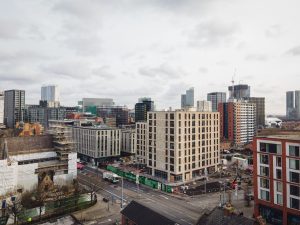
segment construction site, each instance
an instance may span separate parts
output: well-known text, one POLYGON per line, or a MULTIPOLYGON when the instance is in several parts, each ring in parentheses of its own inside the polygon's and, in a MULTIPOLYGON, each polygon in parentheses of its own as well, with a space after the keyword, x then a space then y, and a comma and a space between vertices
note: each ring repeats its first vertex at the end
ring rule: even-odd
MULTIPOLYGON (((77 154, 73 149, 73 144, 70 131, 66 127, 54 124, 46 134, 31 136, 16 136, 16 131, 5 131, 0 134, 0 198, 2 215, 0 215, 0 224, 13 223, 20 222, 18 223, 27 222, 36 216, 40 217, 49 214, 55 207, 51 205, 57 201, 67 198, 72 198, 76 195, 80 194, 76 183, 77 173, 77 165, 76 167, 77 154), (28 213, 24 211, 37 207, 38 205, 41 209, 28 213), (16 205, 20 206, 20 210, 16 210, 16 205), (15 211, 20 212, 18 215, 15 211)), ((74 202, 84 202, 86 197, 74 202)), ((88 202, 92 199, 88 196, 88 202)))

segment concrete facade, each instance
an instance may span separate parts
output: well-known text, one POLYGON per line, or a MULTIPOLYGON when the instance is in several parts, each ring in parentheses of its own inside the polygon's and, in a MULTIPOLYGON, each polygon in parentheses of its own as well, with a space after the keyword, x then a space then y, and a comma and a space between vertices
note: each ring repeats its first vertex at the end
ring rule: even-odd
POLYGON ((23 90, 8 90, 4 92, 4 117, 5 125, 9 128, 14 128, 17 122, 19 122, 24 121, 25 107, 25 91, 23 90))
POLYGON ((202 112, 212 112, 212 102, 210 101, 197 101, 197 111, 202 112))
POLYGON ((73 139, 75 143, 75 150, 79 153, 90 159, 96 163, 107 158, 120 156, 121 148, 121 129, 113 129, 106 126, 96 126, 94 127, 72 127, 72 133, 73 139))
POLYGON ((265 98, 263 97, 252 97, 245 99, 248 100, 249 103, 254 103, 256 106, 256 126, 257 128, 261 128, 265 126, 265 117, 266 119, 265 110, 265 98))
POLYGON ((148 133, 148 123, 146 122, 139 122, 137 123, 136 124, 136 145, 135 150, 136 148, 136 158, 139 163, 146 164, 147 160, 147 151, 148 133))
POLYGON ((129 129, 122 129, 121 132, 122 137, 121 138, 121 152, 127 153, 130 154, 135 154, 136 152, 136 130, 131 128, 127 128, 129 129))
POLYGON ((165 111, 148 113, 147 128, 146 156, 147 166, 153 176, 160 178, 169 182, 182 182, 191 180, 204 175, 205 171, 212 172, 216 170, 217 166, 220 162, 220 126, 219 113, 205 112, 200 112, 188 110, 180 110, 176 111, 165 111))

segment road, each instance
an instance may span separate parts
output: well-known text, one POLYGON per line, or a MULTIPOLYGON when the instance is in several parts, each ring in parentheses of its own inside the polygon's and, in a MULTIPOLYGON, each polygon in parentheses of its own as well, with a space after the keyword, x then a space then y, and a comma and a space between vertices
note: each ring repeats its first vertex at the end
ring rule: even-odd
MULTIPOLYGON (((182 197, 178 198, 166 193, 143 186, 137 187, 137 185, 126 180, 124 180, 124 201, 127 205, 130 201, 135 200, 139 201, 145 205, 163 214, 173 220, 182 225, 190 225, 195 224, 204 211, 208 209, 212 209, 219 204, 219 194, 215 195, 207 195, 195 198, 186 197, 182 197)), ((85 184, 89 184, 91 183, 96 184, 98 191, 101 195, 106 196, 110 198, 116 198, 121 199, 121 182, 117 185, 113 185, 107 182, 102 181, 101 174, 98 170, 89 167, 85 167, 83 171, 78 173, 78 179, 80 183, 85 184)))

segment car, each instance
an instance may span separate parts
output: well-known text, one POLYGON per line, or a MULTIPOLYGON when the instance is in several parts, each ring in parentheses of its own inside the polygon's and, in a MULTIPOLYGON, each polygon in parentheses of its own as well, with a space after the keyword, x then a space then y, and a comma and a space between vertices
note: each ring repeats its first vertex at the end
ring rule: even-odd
POLYGON ((109 202, 109 199, 104 197, 103 200, 103 202, 107 202, 105 203, 109 202))

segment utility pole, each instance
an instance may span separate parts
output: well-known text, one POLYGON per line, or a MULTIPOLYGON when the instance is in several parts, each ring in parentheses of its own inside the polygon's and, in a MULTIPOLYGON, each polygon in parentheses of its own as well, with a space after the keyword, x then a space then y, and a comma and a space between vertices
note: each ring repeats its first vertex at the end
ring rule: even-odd
POLYGON ((206 167, 204 171, 205 175, 205 195, 207 191, 207 177, 208 171, 207 173, 207 169, 206 167))
POLYGON ((224 188, 223 197, 224 205, 226 202, 226 185, 225 187, 226 183, 224 181, 224 188))
POLYGON ((123 209, 123 204, 124 206, 123 199, 123 175, 122 177, 122 181, 121 179, 122 183, 121 196, 121 209, 123 209))
POLYGON ((139 179, 140 165, 139 160, 137 160, 138 162, 138 172, 136 176, 137 191, 138 194, 138 196, 140 192, 139 187, 139 179))

